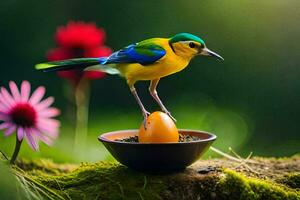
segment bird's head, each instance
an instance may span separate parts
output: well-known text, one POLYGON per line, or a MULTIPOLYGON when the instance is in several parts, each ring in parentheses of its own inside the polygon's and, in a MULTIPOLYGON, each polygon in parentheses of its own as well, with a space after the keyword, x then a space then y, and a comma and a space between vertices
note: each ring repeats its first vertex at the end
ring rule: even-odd
POLYGON ((197 55, 208 56, 212 56, 220 60, 224 60, 221 56, 207 48, 204 41, 200 38, 194 35, 187 33, 179 33, 169 39, 169 43, 174 52, 179 56, 189 60, 195 56, 197 55))

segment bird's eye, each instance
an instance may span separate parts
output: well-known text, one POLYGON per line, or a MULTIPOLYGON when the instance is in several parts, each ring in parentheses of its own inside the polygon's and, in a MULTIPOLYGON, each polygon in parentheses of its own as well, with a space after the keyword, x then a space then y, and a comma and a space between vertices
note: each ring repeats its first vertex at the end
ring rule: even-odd
POLYGON ((196 45, 194 44, 196 43, 190 42, 189 45, 190 48, 195 48, 196 45))

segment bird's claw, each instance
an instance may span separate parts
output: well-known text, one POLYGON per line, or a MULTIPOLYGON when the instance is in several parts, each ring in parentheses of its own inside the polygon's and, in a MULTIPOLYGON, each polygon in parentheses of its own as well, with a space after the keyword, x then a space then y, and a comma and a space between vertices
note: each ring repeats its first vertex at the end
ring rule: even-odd
POLYGON ((177 121, 171 114, 168 110, 164 110, 163 112, 167 114, 174 122, 178 122, 177 121))
POLYGON ((146 128, 147 123, 147 119, 150 114, 150 112, 146 111, 143 112, 144 120, 143 121, 144 129, 147 130, 147 126, 146 128))

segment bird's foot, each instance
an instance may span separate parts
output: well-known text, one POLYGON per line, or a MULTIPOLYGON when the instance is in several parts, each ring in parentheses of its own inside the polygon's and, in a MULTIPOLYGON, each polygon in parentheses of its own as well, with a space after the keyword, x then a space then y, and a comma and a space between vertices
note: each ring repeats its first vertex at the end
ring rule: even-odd
POLYGON ((171 114, 168 110, 163 110, 163 112, 167 114, 174 122, 178 122, 177 121, 171 114))
POLYGON ((147 126, 146 128, 147 124, 147 119, 150 114, 150 112, 149 112, 145 110, 144 112, 143 110, 143 116, 144 118, 143 123, 145 130, 147 130, 147 126))

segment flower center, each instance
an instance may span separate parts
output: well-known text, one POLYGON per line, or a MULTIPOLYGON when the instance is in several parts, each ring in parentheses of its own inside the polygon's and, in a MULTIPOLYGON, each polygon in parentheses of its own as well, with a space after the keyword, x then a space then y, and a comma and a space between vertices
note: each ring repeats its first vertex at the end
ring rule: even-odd
POLYGON ((83 48, 79 47, 75 47, 71 49, 70 49, 72 53, 72 58, 80 58, 84 57, 84 52, 85 52, 83 48))
POLYGON ((34 125, 35 124, 37 115, 35 110, 30 104, 26 103, 20 103, 22 104, 18 104, 12 109, 11 114, 12 121, 16 124, 20 126, 26 127, 30 127, 34 125))

